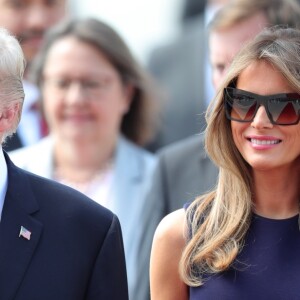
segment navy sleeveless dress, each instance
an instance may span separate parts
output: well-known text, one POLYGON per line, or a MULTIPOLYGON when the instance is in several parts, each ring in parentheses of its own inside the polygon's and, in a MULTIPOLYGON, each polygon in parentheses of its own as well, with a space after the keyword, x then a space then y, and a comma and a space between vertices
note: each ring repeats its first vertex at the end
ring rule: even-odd
POLYGON ((251 224, 246 238, 244 247, 232 266, 229 270, 213 276, 208 279, 202 287, 190 288, 190 299, 193 300, 261 300, 289 300, 300 299, 300 233, 298 225, 298 215, 291 218, 280 220, 270 219, 255 215, 253 215, 251 224))

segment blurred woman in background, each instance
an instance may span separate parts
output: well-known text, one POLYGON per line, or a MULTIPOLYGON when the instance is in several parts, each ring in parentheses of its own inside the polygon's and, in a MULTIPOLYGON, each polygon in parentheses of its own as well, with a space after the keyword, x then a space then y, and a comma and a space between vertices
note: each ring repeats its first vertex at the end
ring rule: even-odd
POLYGON ((95 19, 85 19, 63 23, 49 32, 44 45, 33 67, 33 77, 41 89, 43 110, 49 127, 50 135, 37 144, 11 153, 12 160, 19 166, 39 175, 50 178, 75 188, 111 210, 118 215, 122 228, 127 266, 130 299, 137 300, 146 299, 148 293, 147 284, 141 285, 138 281, 148 282, 148 261, 139 259, 140 251, 147 251, 141 247, 145 226, 142 215, 147 206, 145 198, 156 161, 155 157, 141 148, 152 135, 155 116, 153 87, 149 78, 140 67, 119 35, 107 25, 95 19))

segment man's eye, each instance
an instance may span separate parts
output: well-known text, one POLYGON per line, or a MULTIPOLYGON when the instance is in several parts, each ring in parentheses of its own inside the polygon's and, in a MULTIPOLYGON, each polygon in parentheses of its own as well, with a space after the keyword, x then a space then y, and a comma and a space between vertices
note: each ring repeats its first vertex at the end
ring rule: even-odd
POLYGON ((60 0, 44 0, 44 4, 48 6, 49 7, 57 6, 61 4, 62 1, 60 0))
POLYGON ((211 68, 212 66, 212 71, 216 73, 223 74, 224 70, 225 72, 226 66, 227 65, 220 63, 212 63, 211 68))
POLYGON ((54 80, 54 85, 58 88, 64 88, 68 87, 70 83, 69 82, 68 80, 56 80, 55 82, 54 80))
POLYGON ((223 64, 219 64, 215 66, 214 65, 214 69, 220 73, 221 73, 225 70, 226 66, 223 64))
POLYGON ((26 7, 27 6, 26 1, 22 0, 7 0, 6 2, 7 6, 8 6, 15 9, 21 9, 26 7))

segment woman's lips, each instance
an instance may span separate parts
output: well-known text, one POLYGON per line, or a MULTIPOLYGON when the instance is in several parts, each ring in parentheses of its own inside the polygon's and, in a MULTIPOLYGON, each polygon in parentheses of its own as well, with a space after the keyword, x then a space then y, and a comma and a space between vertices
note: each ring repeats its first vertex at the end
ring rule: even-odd
POLYGON ((255 149, 259 150, 263 150, 270 149, 275 147, 282 142, 282 140, 275 137, 269 136, 249 136, 251 137, 247 137, 247 139, 251 144, 251 146, 255 149))
POLYGON ((63 120, 67 122, 78 123, 87 122, 92 121, 92 120, 91 116, 87 115, 83 115, 77 114, 79 115, 71 115, 65 116, 64 115, 63 120))
POLYGON ((266 140, 254 139, 250 139, 250 142, 254 144, 261 145, 271 145, 280 143, 280 140, 266 140))

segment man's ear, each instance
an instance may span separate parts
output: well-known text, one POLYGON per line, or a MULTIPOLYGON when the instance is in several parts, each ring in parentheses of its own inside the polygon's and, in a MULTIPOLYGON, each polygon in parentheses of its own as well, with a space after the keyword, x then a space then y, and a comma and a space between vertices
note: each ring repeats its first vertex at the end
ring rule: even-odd
POLYGON ((6 132, 12 129, 15 124, 16 124, 16 120, 18 117, 20 108, 20 104, 19 103, 15 103, 11 105, 6 107, 0 108, 0 133, 6 132))

